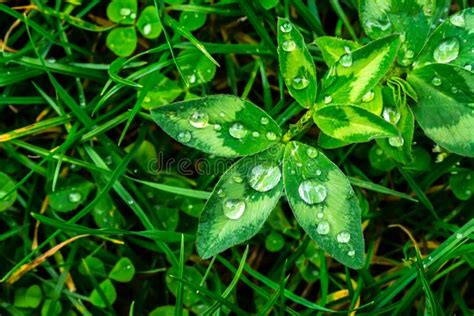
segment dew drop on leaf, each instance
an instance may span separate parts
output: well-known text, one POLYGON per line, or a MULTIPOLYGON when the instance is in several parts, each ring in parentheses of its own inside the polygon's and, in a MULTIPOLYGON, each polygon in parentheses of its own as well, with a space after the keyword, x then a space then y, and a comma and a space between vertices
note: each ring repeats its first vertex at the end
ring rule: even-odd
POLYGON ((458 57, 459 53, 460 44, 458 39, 454 37, 452 37, 440 43, 441 44, 437 47, 436 47, 433 53, 433 58, 439 63, 446 63, 450 62, 454 60, 458 57))
POLYGON ((456 86, 452 86, 451 88, 451 92, 455 94, 458 92, 458 88, 456 86))
POLYGON ((225 196, 225 192, 221 189, 220 188, 217 192, 218 197, 224 197, 225 196))
POLYGON ((327 195, 327 188, 316 179, 310 179, 304 181, 299 185, 298 190, 300 196, 303 201, 308 204, 315 204, 324 201, 327 195))
POLYGON ((309 86, 309 80, 304 76, 298 76, 294 78, 293 77, 292 87, 297 90, 302 90, 309 86))
POLYGON ((241 139, 245 137, 246 136, 248 132, 247 130, 242 123, 238 122, 234 122, 229 129, 229 134, 233 137, 237 139, 241 139))
POLYGON ((189 131, 186 131, 178 133, 177 138, 178 141, 184 143, 186 143, 190 141, 192 137, 190 132, 189 131))
POLYGON ((120 11, 120 15, 125 16, 127 16, 131 14, 131 10, 128 8, 121 8, 120 11))
POLYGON ((145 24, 143 27, 143 34, 145 35, 149 35, 151 33, 152 29, 152 25, 148 23, 149 24, 145 24))
POLYGON ((317 226, 316 230, 318 234, 322 235, 326 235, 328 234, 330 230, 330 226, 328 222, 326 221, 321 221, 317 226))
POLYGON ((201 129, 201 128, 205 128, 208 124, 209 120, 209 116, 207 113, 196 111, 194 111, 190 116, 188 120, 191 126, 201 129))
POLYGON ((223 203, 223 211, 225 216, 230 219, 239 219, 243 214, 245 210, 246 206, 245 201, 244 201, 240 199, 225 199, 223 203))
POLYGON ((255 132, 252 132, 252 136, 255 137, 259 137, 260 135, 261 134, 257 131, 253 131, 255 132))
POLYGON ((261 192, 266 192, 274 188, 280 181, 281 177, 281 173, 280 168, 276 165, 266 162, 254 166, 250 172, 248 183, 255 190, 261 192))
POLYGON ((438 77, 434 77, 432 80, 432 84, 435 86, 440 86, 442 84, 442 80, 438 77))
POLYGON ((374 98, 375 95, 373 91, 369 91, 362 97, 362 101, 365 102, 371 102, 374 98))
POLYGON ((273 141, 277 139, 277 137, 275 133, 273 132, 267 132, 266 135, 267 139, 271 141, 273 141))
POLYGON ((337 234, 336 239, 339 243, 347 243, 349 242, 351 237, 350 233, 345 231, 341 231, 341 232, 337 234))
POLYGON ((461 233, 457 233, 456 236, 457 239, 459 239, 463 238, 463 235, 461 233))
POLYGON ((266 117, 262 117, 260 121, 261 124, 266 125, 269 123, 269 119, 266 117))
POLYGON ((135 19, 136 17, 136 13, 131 13, 130 16, 131 19, 135 19))
POLYGON ((451 23, 452 24, 459 27, 464 27, 465 25, 465 21, 464 16, 462 12, 459 12, 459 13, 452 15, 449 19, 449 20, 451 23))
POLYGON ((466 64, 464 67, 464 69, 469 70, 467 71, 472 71, 472 65, 470 64, 466 64))
POLYGON ((284 23, 280 26, 280 28, 281 32, 286 33, 290 33, 293 28, 292 24, 290 22, 286 22, 284 23))
POLYGON ((289 52, 293 51, 296 47, 296 43, 292 40, 287 40, 282 43, 282 49, 287 52, 289 52))
POLYGON ((403 146, 404 142, 404 141, 403 137, 399 137, 401 136, 397 137, 390 137, 388 140, 389 144, 393 147, 399 147, 403 146))
POLYGON ((345 53, 340 59, 340 64, 344 67, 351 67, 352 65, 353 60, 352 58, 352 54, 348 53, 345 53))
POLYGON ((324 215, 322 212, 318 212, 320 213, 317 213, 317 217, 320 219, 321 219, 325 216, 324 215))
POLYGON ((332 96, 328 95, 327 94, 324 98, 324 103, 327 104, 331 103, 333 99, 332 96))
POLYGON ((318 156, 318 152, 315 148, 309 147, 306 151, 307 156, 312 159, 316 158, 318 156))
POLYGON ((189 83, 193 84, 194 83, 196 82, 196 76, 193 72, 193 74, 189 75, 187 79, 188 79, 189 83))
POLYGON ((76 192, 71 192, 68 197, 70 202, 72 203, 76 203, 80 201, 82 197, 82 195, 80 193, 76 192))
POLYGON ((349 252, 348 250, 348 254, 350 257, 354 257, 355 255, 355 251, 354 250, 350 250, 349 252))
POLYGON ((383 15, 380 19, 368 20, 366 21, 365 25, 369 31, 374 31, 374 29, 376 29, 375 31, 383 31, 381 32, 388 31, 391 27, 392 25, 387 15, 383 15))
POLYGON ((237 175, 233 177, 233 181, 236 183, 242 183, 243 181, 242 177, 241 177, 238 175, 237 175))
POLYGON ((388 122, 392 123, 393 124, 397 124, 399 121, 401 117, 401 115, 395 108, 387 106, 385 106, 382 113, 383 118, 388 122))
POLYGON ((219 131, 220 131, 222 127, 221 126, 220 124, 215 124, 214 126, 214 130, 219 131))

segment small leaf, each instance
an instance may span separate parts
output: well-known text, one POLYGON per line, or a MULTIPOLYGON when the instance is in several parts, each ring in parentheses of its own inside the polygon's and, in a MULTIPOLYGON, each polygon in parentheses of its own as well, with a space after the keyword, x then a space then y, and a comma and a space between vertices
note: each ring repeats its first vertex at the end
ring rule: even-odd
POLYGON ((457 198, 464 201, 469 200, 474 192, 474 171, 467 170, 465 171, 461 171, 457 173, 450 176, 449 183, 452 191, 457 198))
POLYGON ((43 298, 42 289, 37 285, 33 285, 28 288, 20 288, 15 291, 14 306, 21 308, 37 308, 40 304, 43 298))
POLYGON ((379 145, 376 144, 370 149, 368 157, 371 165, 373 168, 383 171, 389 171, 395 168, 395 163, 379 145))
POLYGON ((111 22, 129 25, 133 24, 137 15, 138 8, 137 7, 137 0, 112 0, 107 7, 107 15, 111 22))
POLYGON ((53 316, 60 315, 62 311, 62 305, 60 301, 58 300, 46 299, 43 304, 42 308, 41 309, 41 316, 53 316))
POLYGON ((141 13, 139 18, 137 22, 137 27, 141 34, 145 37, 151 39, 155 39, 161 34, 162 30, 162 26, 159 19, 155 6, 147 6, 141 13))
POLYGON ((285 149, 283 168, 283 180, 288 201, 298 222, 309 235, 314 240, 335 259, 351 268, 358 269, 364 265, 364 243, 361 225, 361 213, 358 201, 347 177, 322 153, 310 146, 297 142, 289 142, 285 149))
MULTIPOLYGON (((178 275, 178 267, 172 267, 167 271, 165 280, 168 288, 173 295, 177 297, 180 281, 170 277, 170 275, 177 277, 178 275)), ((203 279, 202 274, 194 267, 184 266, 183 273, 183 279, 197 285, 201 283, 203 279)), ((201 296, 197 293, 188 287, 184 287, 183 292, 183 303, 186 305, 194 305, 202 300, 201 296)))
POLYGON ((377 39, 391 34, 400 33, 402 44, 398 54, 398 63, 403 66, 408 66, 412 64, 415 58, 422 49, 430 30, 433 1, 406 1, 384 0, 379 1, 369 0, 361 0, 359 8, 360 17, 363 27, 370 38, 377 39))
POLYGON ((208 201, 200 218, 197 235, 197 249, 200 256, 205 259, 215 255, 235 245, 243 242, 254 236, 261 228, 278 201, 283 191, 283 185, 281 180, 280 160, 283 153, 283 146, 279 144, 262 153, 253 156, 242 158, 223 175, 215 187, 208 201))
POLYGON ((92 189, 93 189, 94 185, 90 182, 77 175, 72 175, 64 180, 60 180, 54 192, 49 191, 48 194, 49 203, 52 208, 59 212, 68 212, 73 210, 86 201, 88 196, 92 189))
POLYGON ((382 118, 358 106, 352 105, 333 105, 326 106, 316 111, 313 116, 314 120, 320 129, 326 134, 334 138, 347 142, 366 142, 372 139, 378 138, 398 136, 398 131, 395 126, 387 122, 382 118))
MULTIPOLYGON (((144 140, 136 151, 133 156, 133 160, 145 170, 147 171, 148 167, 152 163, 157 161, 158 154, 154 145, 150 141, 144 140)), ((125 148, 125 152, 130 152, 135 145, 135 142, 129 145, 125 148)))
POLYGON ((474 86, 473 73, 460 67, 446 64, 429 64, 421 68, 416 69, 410 73, 407 79, 416 91, 419 99, 418 105, 414 109, 416 119, 419 124, 427 136, 434 140, 439 145, 457 154, 465 156, 474 157, 474 86))
POLYGON ((125 226, 125 219, 117 208, 114 204, 112 199, 108 195, 102 197, 95 205, 91 213, 93 217, 94 221, 99 228, 116 228, 118 229, 125 226))
POLYGON ((89 256, 84 259, 82 259, 80 264, 78 268, 79 273, 83 275, 92 275, 96 277, 104 278, 108 275, 105 271, 105 266, 103 262, 99 259, 95 257, 91 256, 89 256))
POLYGON ((321 51, 324 60, 329 67, 330 67, 337 63, 341 57, 349 51, 353 51, 359 48, 360 46, 358 43, 340 38, 327 36, 317 37, 315 41, 319 47, 321 51))
POLYGON ((260 0, 259 2, 262 7, 266 10, 269 10, 273 8, 278 5, 279 1, 280 0, 260 0))
POLYGON ((281 250, 284 247, 285 243, 285 239, 280 233, 272 231, 266 238, 265 243, 265 247, 268 251, 273 252, 277 252, 281 250))
POLYGON ((281 129, 273 119, 261 109, 250 102, 231 95, 215 95, 202 98, 179 102, 151 110, 151 118, 167 133, 173 138, 186 145, 208 153, 215 154, 219 156, 232 157, 250 155, 264 150, 278 142, 281 137, 281 129))
MULTIPOLYGON (((152 310, 148 315, 149 316, 175 316, 175 306, 170 305, 166 305, 164 306, 160 306, 152 310)), ((182 315, 184 316, 188 316, 189 314, 189 312, 185 309, 184 308, 182 315)))
POLYGON ((15 183, 7 174, 0 172, 0 212, 4 211, 11 207, 14 203, 16 200, 17 195, 17 191, 15 188, 16 184, 15 183), (9 193, 15 189, 14 193, 13 191, 8 197, 5 196, 9 193))
POLYGON ((112 30, 107 36, 106 43, 108 48, 118 56, 122 57, 126 57, 132 54, 136 48, 137 42, 137 38, 136 33, 134 27, 120 27, 112 30))
MULTIPOLYGON (((152 80, 155 84, 151 88, 146 94, 142 104, 142 108, 146 110, 150 110, 154 108, 168 104, 176 99, 183 91, 183 90, 176 81, 171 80, 166 76, 158 72, 153 73, 140 79, 139 82, 143 84, 147 80, 148 76, 153 76, 152 80)), ((139 95, 140 91, 137 92, 139 95)))
POLYGON ((215 74, 216 70, 216 65, 211 61, 204 55, 196 49, 189 49, 182 52, 178 55, 177 62, 180 67, 182 74, 186 79, 190 86, 201 84, 211 81, 215 74))
POLYGON ((432 33, 418 58, 414 67, 420 67, 429 63, 448 63, 465 67, 467 70, 472 71, 474 64, 474 8, 470 8, 456 13, 446 20, 432 33))
POLYGON ((108 279, 107 279, 102 282, 101 282, 99 286, 103 293, 107 302, 105 302, 97 289, 97 288, 93 290, 90 296, 90 302, 95 306, 102 308, 113 305, 117 298, 117 294, 114 286, 112 282, 108 279))
POLYGON ((129 258, 124 257, 117 261, 117 262, 111 271, 109 275, 110 279, 120 282, 126 283, 132 280, 134 276, 135 272, 135 268, 132 262, 129 258))
POLYGON ((189 31, 194 31, 200 29, 205 24, 207 16, 205 13, 198 12, 194 12, 184 11, 180 14, 179 21, 180 25, 182 26, 189 31))
POLYGON ((322 91, 318 97, 318 107, 320 107, 334 103, 339 104, 358 104, 363 102, 363 98, 371 91, 372 91, 392 66, 394 60, 400 43, 399 35, 393 35, 372 42, 367 45, 353 51, 347 51, 339 60, 335 66, 331 67, 327 74, 323 80, 323 87, 322 91))
POLYGON ((314 62, 301 34, 298 30, 296 26, 286 19, 278 18, 278 52, 280 68, 289 92, 294 99, 303 107, 308 108, 312 106, 316 98, 317 86, 316 71, 314 62))

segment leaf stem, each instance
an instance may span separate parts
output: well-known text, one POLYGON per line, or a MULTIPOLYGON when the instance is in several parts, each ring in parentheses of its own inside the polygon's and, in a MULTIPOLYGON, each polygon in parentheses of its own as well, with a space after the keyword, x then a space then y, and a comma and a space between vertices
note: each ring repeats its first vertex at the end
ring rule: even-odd
POLYGON ((312 120, 313 112, 310 108, 295 124, 290 124, 289 130, 286 132, 282 139, 282 142, 285 143, 289 142, 290 140, 307 129, 311 124, 312 126, 312 120))

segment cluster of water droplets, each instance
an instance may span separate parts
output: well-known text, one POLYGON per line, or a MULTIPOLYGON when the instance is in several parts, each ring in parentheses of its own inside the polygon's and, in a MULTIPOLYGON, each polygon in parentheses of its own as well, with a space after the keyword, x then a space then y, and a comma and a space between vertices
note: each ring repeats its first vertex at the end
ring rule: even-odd
POLYGON ((387 32, 392 28, 392 24, 388 16, 384 12, 380 17, 371 19, 367 19, 365 22, 365 26, 370 34, 371 31, 372 32, 387 32))
MULTIPOLYGON (((386 105, 383 109, 382 115, 385 120, 390 123, 394 125, 395 125, 399 122, 401 117, 401 113, 396 109, 392 107, 386 105)), ((388 141, 391 146, 395 147, 399 147, 403 146, 404 142, 404 140, 402 136, 398 136, 396 137, 392 137, 388 138, 388 141)))
POLYGON ((350 47, 346 46, 344 47, 345 53, 345 54, 341 56, 340 60, 339 61, 340 65, 347 68, 352 66, 353 61, 352 54, 350 47))
POLYGON ((136 17, 136 13, 135 13, 129 8, 121 8, 119 12, 123 19, 130 17, 131 19, 135 19, 136 17))

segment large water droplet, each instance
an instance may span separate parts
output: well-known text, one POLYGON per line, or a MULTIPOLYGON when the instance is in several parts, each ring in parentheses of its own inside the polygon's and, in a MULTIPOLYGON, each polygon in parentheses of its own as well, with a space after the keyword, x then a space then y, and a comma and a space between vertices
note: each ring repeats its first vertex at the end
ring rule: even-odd
POLYGON ((290 22, 286 22, 284 23, 280 26, 280 28, 281 32, 286 33, 290 33, 293 28, 292 24, 290 22))
POLYGON ((275 133, 273 132, 267 132, 266 135, 267 139, 271 141, 273 141, 277 139, 277 137, 275 133))
POLYGON ((340 59, 340 64, 344 67, 349 67, 351 66, 353 61, 352 56, 352 54, 348 53, 346 54, 344 54, 340 59))
POLYGON ((190 132, 189 131, 186 131, 178 133, 177 138, 178 141, 184 143, 186 143, 190 141, 192 137, 190 132))
POLYGON ((194 111, 190 116, 188 120, 191 125, 196 128, 203 128, 207 126, 209 121, 209 116, 207 113, 196 111, 194 111))
POLYGON ((362 97, 362 101, 365 102, 371 102, 374 98, 375 95, 373 91, 369 91, 362 97))
POLYGON ((464 27, 465 25, 465 20, 463 12, 459 12, 459 13, 452 15, 449 19, 450 22, 454 25, 460 27, 464 27))
POLYGON ((148 23, 149 24, 145 24, 143 27, 143 34, 145 35, 149 35, 151 33, 152 29, 152 25, 148 23))
POLYGON ((400 137, 390 137, 388 140, 389 144, 393 147, 399 147, 403 146, 404 142, 404 141, 403 137, 399 136, 400 137))
POLYGON ((454 37, 453 37, 444 41, 434 50, 433 54, 433 58, 439 63, 446 63, 450 62, 454 60, 458 57, 459 53, 460 44, 458 39, 454 37))
POLYGON ((281 172, 278 166, 268 162, 264 162, 253 167, 249 174, 249 178, 248 182, 251 187, 257 191, 262 192, 266 192, 272 189, 280 182, 281 176, 281 172))
POLYGON ((401 117, 401 115, 395 108, 387 106, 385 106, 383 110, 382 116, 386 121, 391 123, 393 124, 397 124, 399 121, 401 117))
POLYGON ((72 203, 76 203, 80 201, 82 197, 82 195, 78 192, 71 192, 68 197, 70 202, 72 203))
POLYGON ((349 242, 351 237, 350 233, 345 231, 341 231, 341 232, 337 234, 336 239, 339 243, 347 243, 349 242))
POLYGON ((299 186, 298 191, 301 198, 308 204, 315 204, 324 201, 327 195, 327 188, 316 179, 310 179, 302 182, 299 186))
POLYGON ((309 80, 304 76, 298 76, 294 78, 293 77, 292 87, 297 90, 302 90, 309 86, 309 80))
POLYGON ((317 149, 311 147, 306 150, 306 152, 307 156, 312 159, 316 158, 318 156, 318 152, 317 149))
POLYGON ((223 209, 224 215, 230 219, 239 219, 243 214, 245 210, 246 206, 245 201, 240 199, 225 199, 223 203, 223 209))
POLYGON ((125 16, 127 16, 131 14, 131 10, 128 8, 121 8, 120 11, 120 15, 125 16))
POLYGON ((435 86, 440 86, 442 84, 442 80, 438 77, 434 77, 432 80, 432 84, 435 86))
POLYGON ((296 47, 296 43, 292 40, 285 40, 282 44, 282 49, 285 51, 289 52, 293 51, 296 47))
POLYGON ((229 134, 233 137, 237 139, 241 139, 245 137, 246 136, 248 132, 247 130, 242 123, 238 122, 234 123, 233 123, 229 129, 229 134))
POLYGON ((318 224, 316 229, 318 234, 322 235, 326 235, 328 234, 330 230, 330 226, 328 222, 327 221, 323 221, 318 224))
POLYGON ((193 73, 187 77, 188 81, 190 84, 194 84, 195 83, 197 78, 196 77, 195 73, 193 73))

